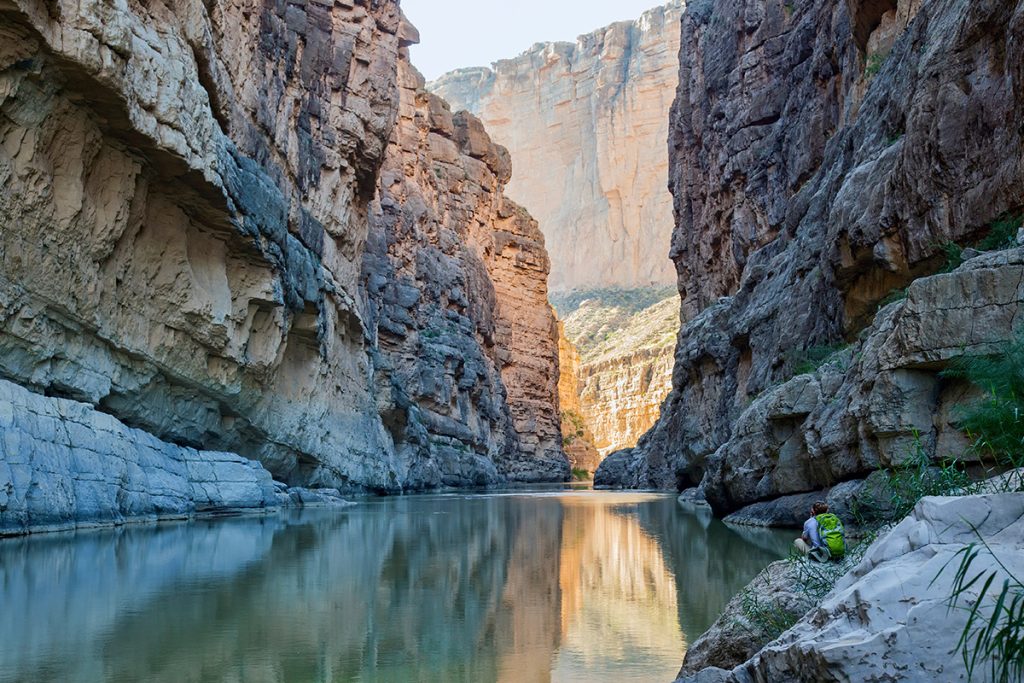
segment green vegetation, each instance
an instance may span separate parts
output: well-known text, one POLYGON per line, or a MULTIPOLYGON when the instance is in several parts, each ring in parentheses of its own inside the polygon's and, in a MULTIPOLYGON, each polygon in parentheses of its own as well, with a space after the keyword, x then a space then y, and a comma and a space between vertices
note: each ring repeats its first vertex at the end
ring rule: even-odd
POLYGON ((631 289, 611 288, 603 288, 591 290, 576 290, 565 293, 552 293, 549 297, 550 302, 557 312, 560 318, 564 319, 573 314, 585 302, 604 308, 617 308, 631 314, 639 312, 667 298, 678 295, 675 287, 670 286, 631 289))
MULTIPOLYGON (((1016 238, 1018 230, 1024 222, 1024 214, 1005 214, 989 224, 986 236, 974 244, 975 248, 982 251, 999 251, 1017 246, 1016 238)), ((944 265, 939 272, 946 273, 951 272, 963 264, 963 247, 952 241, 946 241, 937 245, 945 258, 944 265)))
POLYGON ((585 364, 642 352, 672 352, 679 329, 679 299, 675 289, 669 287, 628 290, 604 289, 551 297, 551 301, 564 321, 566 335, 579 351, 581 360, 585 364))
POLYGON ((570 446, 578 438, 582 438, 585 434, 586 424, 582 416, 571 410, 566 410, 562 412, 562 419, 563 431, 568 425, 569 429, 568 432, 563 434, 562 440, 563 446, 570 446))
POLYGON ((989 613, 986 608, 986 600, 977 600, 962 609, 968 609, 968 618, 957 646, 966 665, 969 680, 973 680, 980 667, 989 669, 987 679, 1000 683, 1009 683, 1024 679, 1024 583, 1008 569, 979 535, 980 545, 973 543, 960 550, 957 555, 960 559, 949 602, 950 609, 958 608, 961 602, 970 603, 967 593, 973 586, 980 585, 980 595, 986 596, 1000 575, 999 571, 971 573, 973 564, 983 552, 991 556, 1006 576, 989 613))
POLYGON ((813 373, 823 366, 836 360, 841 353, 849 348, 849 344, 835 344, 831 345, 810 346, 806 349, 794 351, 788 355, 789 365, 792 369, 792 374, 796 375, 813 373))
POLYGON ((915 434, 914 444, 906 460, 889 470, 881 470, 879 480, 869 493, 855 502, 853 512, 857 526, 872 533, 886 525, 898 522, 910 514, 919 501, 926 496, 965 495, 977 491, 977 484, 973 483, 960 460, 952 459, 934 465, 918 434, 915 434))
POLYGON ((586 481, 591 478, 591 474, 588 470, 580 468, 573 468, 571 469, 573 479, 579 481, 586 481))
POLYGON ((879 73, 885 62, 888 56, 887 54, 873 53, 867 57, 864 73, 867 79, 871 79, 879 73))
POLYGON ((954 271, 962 265, 963 261, 963 250, 959 245, 951 241, 947 241, 940 244, 939 248, 944 257, 944 264, 940 272, 947 273, 954 271))
POLYGON ((904 134, 903 132, 890 133, 886 138, 886 146, 892 146, 902 138, 904 134))
POLYGON ((973 451, 977 454, 994 460, 999 467, 1024 467, 1024 385, 1024 337, 1019 333, 1012 341, 1002 347, 998 352, 988 355, 963 357, 942 374, 948 377, 965 378, 986 393, 984 397, 963 407, 958 415, 960 425, 971 439, 973 451))
POLYGON ((977 243, 977 248, 983 251, 989 251, 1007 249, 1016 245, 1016 237, 1018 229, 1024 221, 1024 215, 1005 214, 990 224, 988 234, 977 243))
POLYGON ((879 302, 878 307, 879 310, 890 304, 906 299, 907 295, 907 288, 901 289, 893 289, 879 302))
POLYGON ((800 617, 771 600, 762 599, 754 590, 746 588, 741 595, 741 609, 745 617, 756 630, 755 635, 767 636, 767 640, 773 640, 794 625, 800 617))
MULTIPOLYGON (((999 575, 998 571, 971 573, 971 567, 983 552, 989 554, 1006 576, 993 602, 979 598, 969 607, 968 618, 958 644, 971 681, 979 670, 987 667, 989 680, 1005 683, 1018 680, 1024 675, 1024 583, 1010 572, 979 536, 980 547, 974 542, 958 552, 960 560, 949 605, 952 610, 967 600, 967 593, 972 587, 980 586, 980 595, 986 597, 999 575)), ((970 403, 959 412, 960 423, 971 439, 974 453, 992 458, 1000 468, 1020 468, 1024 465, 1024 336, 1018 335, 994 355, 963 357, 945 375, 967 379, 985 392, 984 398, 970 403)), ((1019 492, 1024 490, 1024 481, 1019 477, 1006 480, 1003 489, 1019 492)), ((993 243, 997 244, 1011 232, 1009 228, 993 226, 993 243)))

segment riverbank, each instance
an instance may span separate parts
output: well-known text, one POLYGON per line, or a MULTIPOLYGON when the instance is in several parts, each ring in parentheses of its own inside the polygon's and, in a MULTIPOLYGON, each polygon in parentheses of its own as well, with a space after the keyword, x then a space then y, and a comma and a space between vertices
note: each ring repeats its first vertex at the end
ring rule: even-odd
MULTIPOLYGON (((923 498, 907 518, 858 548, 840 565, 817 565, 798 558, 773 563, 733 598, 717 622, 688 648, 677 683, 744 683, 763 680, 813 681, 834 680, 969 680, 961 639, 966 629, 975 639, 980 624, 989 622, 1004 581, 1008 581, 1012 596, 1023 589, 1017 577, 1024 576, 1024 492, 923 498), (983 580, 965 585, 962 561, 976 551, 969 576, 979 575, 983 580), (970 606, 978 604, 980 619, 969 628, 970 606), (956 594, 963 609, 951 608, 956 594)), ((989 665, 990 657, 981 656, 982 667, 989 665)))

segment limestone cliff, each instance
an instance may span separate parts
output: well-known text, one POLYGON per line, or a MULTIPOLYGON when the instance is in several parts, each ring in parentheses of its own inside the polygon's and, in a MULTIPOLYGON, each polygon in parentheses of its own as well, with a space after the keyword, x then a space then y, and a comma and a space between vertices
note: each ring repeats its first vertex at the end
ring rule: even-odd
POLYGON ((552 291, 614 286, 630 288, 675 281, 667 256, 672 225, 670 196, 666 190, 668 160, 664 151, 672 93, 677 83, 679 39, 678 25, 683 9, 682 0, 675 0, 631 22, 620 22, 578 38, 575 43, 540 43, 516 58, 498 61, 492 68, 463 69, 445 75, 429 86, 458 109, 466 109, 479 116, 495 140, 509 149, 515 164, 507 195, 524 205, 538 220, 545 235, 553 264, 551 283, 552 291))
POLYGON ((562 439, 563 447, 573 469, 593 473, 599 465, 601 457, 594 444, 594 437, 591 431, 581 403, 579 377, 581 366, 579 353, 574 344, 566 337, 564 323, 558 321, 559 341, 559 363, 560 373, 558 390, 560 408, 562 415, 562 439))
MULTIPOLYGON (((439 484, 449 471, 424 449, 413 454, 402 425, 415 421, 410 406, 396 402, 397 367, 431 369, 440 361, 415 351, 398 359, 376 346, 380 337, 365 293, 364 247, 372 229, 369 213, 399 108, 398 63, 416 33, 402 18, 396 2, 272 3, 226 0, 160 3, 6 0, 0 3, 0 304, 0 377, 45 397, 68 399, 189 453, 234 453, 263 464, 276 479, 287 484, 390 491, 439 484)), ((544 248, 529 219, 503 204, 494 174, 480 173, 487 188, 452 180, 467 200, 493 206, 473 218, 476 238, 466 248, 480 253, 477 290, 494 291, 471 305, 494 310, 485 318, 450 317, 459 340, 486 347, 494 363, 479 380, 489 388, 446 396, 457 425, 430 431, 476 433, 475 449, 494 459, 488 470, 496 477, 560 476, 557 404, 557 341, 548 307, 528 308, 544 298, 544 248), (493 434, 473 422, 483 412, 497 428, 493 434), (511 313, 514 296, 527 308, 511 313), (525 361, 521 343, 534 345, 525 361)), ((70 502, 68 520, 90 502, 75 488, 91 474, 40 456, 54 427, 31 418, 31 402, 5 405, 3 426, 22 425, 18 452, 4 451, 2 521, 55 503, 41 495, 40 482, 53 477, 70 502)), ((57 416, 58 444, 114 457, 110 442, 76 442, 76 431, 57 416)), ((130 478, 104 480, 104 500, 126 518, 136 511, 122 494, 130 478)), ((469 155, 497 154, 470 122, 458 129, 469 155)), ((442 269, 426 278, 440 292, 450 274, 442 269)), ((445 239, 471 239, 469 233, 453 230, 445 239)), ((144 453, 137 449, 122 455, 130 462, 144 453)), ((457 155, 462 165, 485 162, 457 155)), ((418 259, 429 268, 428 249, 418 259)))
POLYGON ((369 316, 391 385, 385 419, 412 471, 411 478, 430 484, 483 484, 507 478, 518 480, 555 480, 568 477, 568 465, 562 452, 558 403, 558 344, 555 318, 547 301, 546 278, 549 266, 542 236, 531 216, 500 194, 509 173, 508 151, 492 143, 478 120, 463 111, 453 116, 446 102, 424 90, 422 77, 404 61, 399 65, 401 113, 386 158, 372 215, 371 237, 364 259, 364 276, 369 303, 369 316))
POLYGON ((1019 302, 1019 256, 1014 251, 976 258, 957 271, 913 284, 904 303, 877 311, 881 300, 942 267, 941 245, 949 240, 965 244, 987 233, 995 221, 1024 208, 1021 155, 1024 115, 1020 89, 1020 9, 1012 2, 787 3, 759 0, 691 3, 684 18, 679 92, 673 108, 670 140, 671 176, 677 222, 672 254, 678 268, 685 320, 677 349, 672 391, 658 423, 633 450, 607 458, 599 475, 605 483, 669 487, 704 484, 718 513, 787 493, 821 490, 905 457, 916 430, 928 454, 949 455, 955 448, 946 410, 962 388, 946 384, 937 373, 963 350, 982 352, 1013 334, 1019 302), (800 355, 844 340, 857 343, 848 356, 837 356, 817 373, 777 386, 796 372, 800 355))
POLYGON ((582 418, 601 457, 617 449, 631 447, 658 419, 660 407, 671 387, 673 350, 679 322, 679 299, 668 287, 636 290, 605 289, 591 292, 579 292, 553 297, 565 316, 566 343, 572 346, 578 358, 563 370, 563 378, 570 367, 575 369, 576 411, 582 418))

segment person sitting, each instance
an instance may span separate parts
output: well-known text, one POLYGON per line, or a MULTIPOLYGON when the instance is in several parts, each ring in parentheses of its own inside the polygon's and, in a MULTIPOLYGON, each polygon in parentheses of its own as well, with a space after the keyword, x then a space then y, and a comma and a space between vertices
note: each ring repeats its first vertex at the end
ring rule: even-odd
POLYGON ((839 560, 845 555, 845 542, 843 525, 837 516, 829 512, 829 507, 825 502, 819 501, 813 504, 810 517, 805 521, 802 536, 794 541, 794 546, 801 555, 807 556, 811 559, 822 562, 830 559, 839 560))

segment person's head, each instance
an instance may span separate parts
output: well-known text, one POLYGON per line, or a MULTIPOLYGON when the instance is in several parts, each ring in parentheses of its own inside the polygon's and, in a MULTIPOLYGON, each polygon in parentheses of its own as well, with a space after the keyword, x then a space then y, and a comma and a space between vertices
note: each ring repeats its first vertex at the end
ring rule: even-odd
POLYGON ((821 514, 828 513, 829 507, 824 501, 818 501, 813 504, 811 511, 813 517, 821 514))

